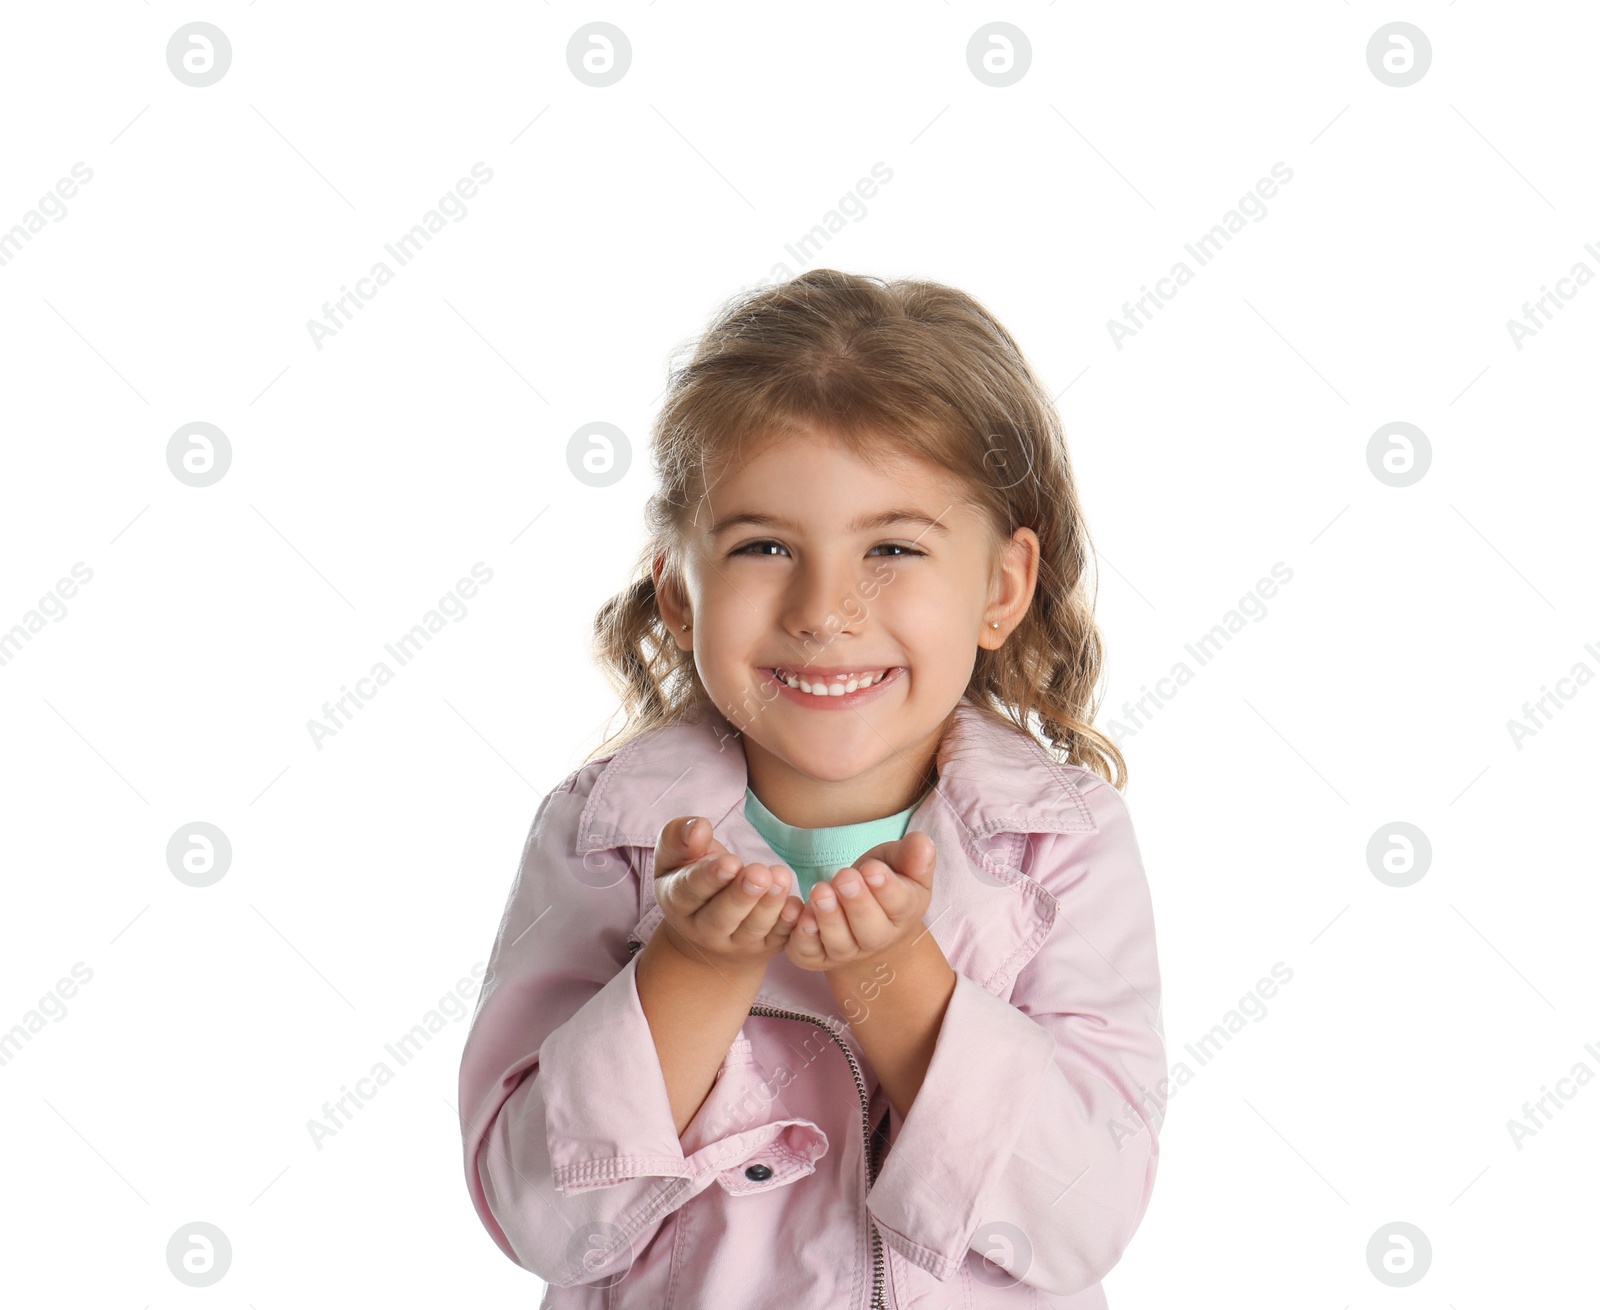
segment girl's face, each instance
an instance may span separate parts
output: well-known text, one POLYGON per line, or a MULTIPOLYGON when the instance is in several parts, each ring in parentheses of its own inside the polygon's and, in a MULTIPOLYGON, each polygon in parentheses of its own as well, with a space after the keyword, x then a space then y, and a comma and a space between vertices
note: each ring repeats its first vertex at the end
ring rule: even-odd
POLYGON ((742 733, 751 786, 774 814, 799 827, 821 827, 881 817, 909 806, 926 786, 940 736, 972 673, 979 647, 997 648, 1025 614, 1037 579, 1038 539, 1022 527, 997 560, 980 512, 960 501, 960 481, 921 458, 896 454, 880 471, 822 433, 770 442, 717 479, 691 519, 684 561, 687 611, 658 589, 662 614, 682 649, 692 649, 700 676, 718 710, 742 733), (847 686, 862 683, 853 694, 816 696, 817 686, 847 686), (784 673, 811 685, 813 692, 784 685, 784 673))

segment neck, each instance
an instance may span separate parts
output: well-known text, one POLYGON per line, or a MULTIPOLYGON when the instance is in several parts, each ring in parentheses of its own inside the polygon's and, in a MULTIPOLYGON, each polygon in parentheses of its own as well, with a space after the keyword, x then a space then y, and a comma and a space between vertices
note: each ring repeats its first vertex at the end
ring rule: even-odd
POLYGON ((783 823, 800 828, 824 828, 866 822, 894 815, 918 803, 937 781, 936 740, 923 751, 899 753, 865 776, 839 781, 819 780, 792 768, 745 738, 749 788, 767 809, 783 823))

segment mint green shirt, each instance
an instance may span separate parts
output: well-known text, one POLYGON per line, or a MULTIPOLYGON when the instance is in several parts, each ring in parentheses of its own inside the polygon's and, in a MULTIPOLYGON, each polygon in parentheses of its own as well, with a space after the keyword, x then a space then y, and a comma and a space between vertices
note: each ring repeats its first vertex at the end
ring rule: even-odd
POLYGON ((849 866, 868 850, 884 842, 898 840, 906 834, 911 816, 921 800, 899 813, 882 818, 840 826, 813 828, 795 827, 784 822, 771 812, 747 786, 744 814, 782 862, 794 872, 800 886, 792 893, 807 901, 815 883, 829 879, 842 868, 849 866))

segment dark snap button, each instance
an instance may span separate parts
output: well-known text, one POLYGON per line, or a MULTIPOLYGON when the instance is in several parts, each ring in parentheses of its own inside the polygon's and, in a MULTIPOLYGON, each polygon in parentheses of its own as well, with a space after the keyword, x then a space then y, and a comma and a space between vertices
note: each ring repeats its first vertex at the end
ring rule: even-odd
POLYGON ((771 1177, 772 1173, 771 1168, 763 1164, 755 1164, 746 1168, 744 1176, 755 1181, 762 1181, 771 1177))

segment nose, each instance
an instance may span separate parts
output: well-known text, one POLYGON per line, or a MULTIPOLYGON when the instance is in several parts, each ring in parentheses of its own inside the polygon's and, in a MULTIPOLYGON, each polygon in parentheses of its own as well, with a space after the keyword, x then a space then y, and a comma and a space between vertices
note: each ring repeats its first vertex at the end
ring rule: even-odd
POLYGON ((796 640, 812 643, 826 643, 841 635, 860 633, 867 616, 866 606, 857 588, 861 563, 846 556, 803 561, 793 570, 783 609, 783 626, 796 640))

